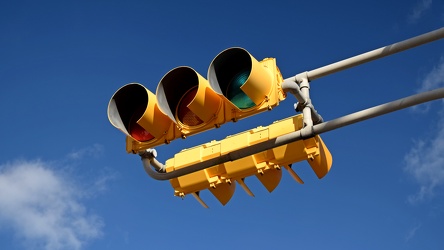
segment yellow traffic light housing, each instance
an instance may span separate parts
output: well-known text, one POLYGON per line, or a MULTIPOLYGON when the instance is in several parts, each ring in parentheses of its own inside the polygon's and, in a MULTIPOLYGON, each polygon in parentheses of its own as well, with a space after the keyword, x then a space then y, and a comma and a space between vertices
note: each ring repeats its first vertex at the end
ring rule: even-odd
POLYGON ((225 122, 224 117, 217 115, 222 107, 222 100, 210 87, 209 82, 193 69, 189 67, 179 67, 172 70, 165 75, 160 82, 157 88, 156 94, 158 98, 160 107, 177 125, 183 136, 216 127, 225 122))
POLYGON ((224 99, 226 115, 230 119, 235 121, 271 109, 279 104, 279 102, 285 99, 285 93, 283 92, 281 84, 283 80, 282 76, 277 66, 275 58, 267 58, 259 62, 247 51, 242 48, 230 48, 223 51, 213 59, 208 71, 208 77, 211 87, 224 99))
POLYGON ((127 135, 127 152, 140 153, 146 172, 152 177, 159 180, 169 179, 177 196, 193 195, 202 205, 207 206, 198 195, 202 189, 209 189, 222 204, 226 204, 234 193, 236 181, 250 195, 254 195, 244 182, 245 178, 252 175, 257 176, 270 193, 278 184, 281 177, 281 167, 285 168, 297 182, 303 183, 301 179, 290 167, 293 162, 307 160, 318 177, 322 178, 330 171, 333 157, 318 134, 425 102, 442 98, 444 93, 442 89, 421 93, 377 106, 326 122, 319 115, 310 101, 309 88, 310 81, 348 68, 393 54, 441 38, 444 30, 440 29, 359 55, 313 70, 304 72, 283 80, 274 59, 268 58, 258 62, 243 48, 233 48, 223 51, 213 60, 208 71, 208 82, 192 69, 180 67, 166 75, 158 88, 157 97, 139 84, 130 84, 123 87, 114 94, 108 106, 108 118, 113 125, 127 135), (276 122, 265 128, 261 127, 228 137, 221 141, 215 141, 189 149, 183 150, 167 161, 166 167, 155 160, 156 152, 152 147, 181 137, 185 137, 222 124, 230 120, 235 121, 262 111, 271 109, 285 99, 285 92, 290 92, 299 100, 294 109, 304 114, 276 122), (176 85, 183 80, 187 80, 183 86, 176 85), (220 95, 222 102, 215 96, 220 95), (151 168, 150 163, 156 170, 151 168))
POLYGON ((108 106, 108 117, 111 124, 126 134, 130 141, 138 141, 153 144, 161 144, 165 142, 162 140, 169 131, 173 129, 173 122, 160 110, 156 96, 142 85, 137 83, 131 83, 120 88, 112 97, 108 106))
POLYGON ((178 67, 168 72, 159 82, 155 95, 140 84, 129 84, 119 89, 113 96, 108 107, 108 116, 112 124, 127 135, 127 151, 134 153, 169 142, 178 138, 182 138, 214 128, 218 128, 224 123, 241 119, 265 111, 270 110, 286 97, 281 85, 283 79, 274 58, 267 58, 259 63, 249 52, 241 48, 230 48, 216 56, 209 67, 207 80, 190 67, 178 67))
MULTIPOLYGON (((211 62, 206 79, 193 69, 186 66, 177 67, 166 73, 159 82, 155 95, 139 83, 128 84, 119 89, 110 100, 108 107, 108 116, 111 124, 126 134, 126 151, 141 154, 142 159, 156 156, 142 156, 146 152, 150 151, 155 146, 166 144, 173 140, 190 136, 214 128, 218 128, 224 123, 241 119, 266 111, 271 110, 286 98, 286 90, 294 94, 300 103, 297 107, 304 114, 278 121, 266 127, 258 127, 226 138, 220 141, 214 141, 179 152, 164 165, 159 163, 155 168, 160 173, 168 175, 176 196, 193 195, 203 206, 208 207, 199 195, 200 191, 207 189, 224 205, 232 198, 237 182, 249 195, 255 196, 245 183, 245 178, 254 175, 270 193, 277 187, 282 177, 282 168, 285 168, 298 183, 304 183, 291 167, 291 163, 307 160, 318 177, 323 178, 330 169, 332 162, 331 154, 320 137, 309 131, 314 122, 322 122, 322 118, 317 113, 311 103, 308 92, 309 87, 307 78, 300 82, 285 83, 274 58, 267 58, 258 62, 249 52, 242 48, 230 48, 218 54, 211 62), (295 140, 273 144, 268 148, 268 144, 300 129, 300 141, 295 140), (231 158, 231 154, 238 154, 235 159, 231 158), (201 168, 196 168, 200 164, 205 166, 201 168), (314 121, 310 115, 316 115, 314 121), (227 160, 219 161, 228 156, 227 160)), ((150 167, 144 159, 145 170, 154 178, 156 175, 150 167)))
MULTIPOLYGON (((309 163, 318 178, 323 178, 331 168, 332 160, 331 154, 319 135, 303 140, 297 141, 230 162, 226 162, 209 168, 171 179, 170 182, 175 191, 175 195, 182 197, 191 193, 202 205, 206 207, 205 203, 200 199, 199 194, 200 190, 208 189, 224 205, 231 199, 235 190, 235 181, 250 195, 254 195, 246 185, 244 179, 249 176, 255 175, 270 193, 279 185, 282 174, 281 167, 287 169, 295 180, 302 184, 302 180, 291 168, 292 163, 305 160, 309 163)), ((172 158, 166 161, 166 172, 171 172, 199 162, 225 155, 238 149, 247 147, 299 130, 303 127, 303 119, 301 114, 274 123, 266 127, 259 127, 245 132, 230 136, 220 141, 214 141, 179 152, 172 158)))

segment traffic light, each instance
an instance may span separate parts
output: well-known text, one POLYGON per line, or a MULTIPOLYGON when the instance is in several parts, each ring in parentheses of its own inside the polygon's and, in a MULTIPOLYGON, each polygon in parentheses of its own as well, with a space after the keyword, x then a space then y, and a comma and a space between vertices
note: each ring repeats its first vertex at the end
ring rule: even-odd
POLYGON ((113 96, 108 105, 108 115, 110 123, 127 135, 127 137, 137 141, 144 142, 146 141, 151 142, 164 143, 158 140, 173 129, 173 122, 160 110, 156 96, 142 85, 137 83, 130 83, 120 88, 113 96))
MULTIPOLYGON (((221 126, 225 123, 242 119, 272 109, 285 99, 288 88, 283 89, 283 78, 277 66, 275 58, 266 58, 258 62, 249 52, 242 48, 230 48, 221 52, 214 58, 209 66, 206 79, 191 67, 183 66, 172 69, 163 76, 157 86, 155 94, 139 83, 130 83, 120 88, 112 97, 108 106, 108 116, 111 124, 126 134, 126 150, 130 153, 139 153, 179 138, 183 138, 221 126)), ((157 170, 171 173, 175 171, 186 172, 188 166, 200 163, 209 163, 210 167, 169 179, 175 191, 175 195, 181 197, 192 194, 204 207, 208 207, 200 197, 200 192, 207 189, 224 205, 232 198, 237 183, 252 197, 253 193, 245 183, 245 178, 255 175, 268 191, 272 192, 278 185, 282 176, 282 168, 286 169, 297 182, 304 183, 291 167, 293 163, 306 160, 319 178, 323 178, 329 171, 332 163, 331 155, 321 138, 317 135, 297 141, 265 149, 261 152, 255 151, 248 156, 240 156, 233 160, 212 166, 209 160, 218 160, 222 157, 243 149, 251 150, 255 145, 273 140, 302 129, 311 118, 309 114, 304 117, 299 115, 276 122, 266 127, 258 127, 226 138, 220 141, 214 141, 179 152, 157 170)), ((305 105, 304 109, 312 107, 307 93, 305 105)), ((296 91, 303 87, 295 83, 289 87, 296 91)), ((302 91, 299 95, 306 93, 302 91)))
MULTIPOLYGON (((291 168, 292 163, 306 160, 314 171, 318 178, 323 178, 331 168, 332 160, 331 154, 320 137, 316 136, 303 140, 294 142, 249 156, 175 178, 171 179, 170 182, 175 191, 176 196, 183 197, 188 194, 193 195, 204 207, 208 207, 199 195, 201 191, 207 189, 224 205, 230 200, 234 193, 237 182, 249 195, 253 196, 252 192, 245 183, 244 178, 255 175, 268 191, 272 192, 280 182, 282 174, 282 167, 286 169, 295 180, 302 184, 302 180, 291 168)), ((298 130, 303 127, 303 119, 301 114, 274 123, 266 127, 260 127, 230 136, 220 141, 214 141, 179 152, 172 158, 166 161, 166 172, 171 172, 191 165, 200 162, 225 155, 238 149, 248 147, 298 130)))
POLYGON ((155 95, 139 83, 128 84, 119 89, 112 97, 108 106, 108 116, 111 123, 127 135, 127 151, 133 153, 169 142, 178 138, 182 138, 214 128, 218 128, 226 122, 239 120, 273 108, 286 98, 281 86, 283 79, 274 58, 267 58, 259 62, 247 51, 242 48, 230 48, 223 51, 213 59, 208 70, 208 81, 193 69, 189 67, 178 67, 168 72, 160 81, 157 87, 155 95))
POLYGON ((227 114, 230 120, 235 120, 250 116, 266 110, 270 110, 280 102, 286 98, 281 86, 283 80, 274 58, 267 58, 259 63, 252 55, 242 48, 231 48, 221 52, 220 54, 216 56, 210 65, 208 72, 208 77, 211 87, 224 99, 227 106, 226 111, 231 112, 227 114))

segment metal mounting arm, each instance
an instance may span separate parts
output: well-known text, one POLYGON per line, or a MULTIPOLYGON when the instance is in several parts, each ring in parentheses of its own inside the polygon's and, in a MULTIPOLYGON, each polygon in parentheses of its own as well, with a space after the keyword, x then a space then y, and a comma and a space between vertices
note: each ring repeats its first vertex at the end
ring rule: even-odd
POLYGON ((289 78, 285 79, 281 86, 285 92, 290 92, 299 100, 296 109, 303 112, 304 118, 304 127, 300 130, 244 148, 233 151, 219 157, 214 158, 166 173, 165 165, 159 162, 155 159, 157 154, 154 149, 148 149, 139 153, 142 159, 145 170, 152 178, 159 180, 166 180, 174 178, 230 161, 232 161, 296 141, 304 139, 329 131, 368 119, 429 101, 444 98, 444 88, 434 90, 414 95, 367 109, 338 118, 327 122, 323 122, 322 118, 316 111, 311 103, 309 95, 309 82, 318 78, 343 70, 377 59, 390 55, 427 43, 444 38, 444 27, 430 32, 368 52, 334 63, 309 71, 301 73, 289 78))
POLYGON ((294 106, 297 112, 302 112, 304 121, 304 127, 311 127, 316 124, 323 122, 323 118, 318 114, 311 101, 309 93, 310 85, 307 77, 302 78, 300 82, 296 82, 291 80, 287 80, 282 83, 282 88, 284 92, 288 92, 294 95, 298 101, 294 106))
POLYGON ((165 169, 162 164, 157 161, 153 149, 149 149, 140 153, 145 170, 152 178, 159 180, 167 180, 205 169, 212 166, 239 159, 270 149, 303 139, 307 136, 312 136, 323 133, 362 121, 378 116, 386 114, 416 105, 433 100, 444 98, 444 88, 421 93, 400 99, 357 112, 329 121, 314 125, 310 134, 303 135, 304 129, 299 130, 273 139, 262 142, 250 147, 236 150, 224 155, 191 165, 168 173, 156 171, 151 168, 151 164, 158 169, 165 169))
POLYGON ((336 62, 316 69, 305 72, 300 73, 292 77, 285 79, 285 81, 289 80, 297 82, 301 82, 305 77, 310 81, 350 68, 364 63, 397 53, 415 47, 440 39, 444 38, 444 27, 397 43, 396 43, 373 50, 359 55, 336 62))

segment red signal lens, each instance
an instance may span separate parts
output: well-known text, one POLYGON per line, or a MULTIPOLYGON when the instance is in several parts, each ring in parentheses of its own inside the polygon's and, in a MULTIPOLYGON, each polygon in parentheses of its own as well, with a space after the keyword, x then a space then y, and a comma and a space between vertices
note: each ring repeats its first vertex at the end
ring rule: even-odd
MULTIPOLYGON (((135 112, 130 120, 129 124, 128 131, 131 136, 132 137, 138 141, 145 142, 143 141, 148 141, 154 138, 154 136, 152 135, 141 126, 137 123, 137 119, 138 120, 140 116, 138 113, 140 112, 135 112)), ((138 111, 141 110, 143 109, 139 109, 138 111)))
POLYGON ((179 103, 177 111, 177 116, 180 122, 181 122, 186 125, 191 126, 195 126, 200 124, 204 122, 194 113, 187 107, 194 98, 197 92, 197 87, 194 87, 185 93, 179 103))
POLYGON ((129 130, 131 136, 138 141, 148 141, 154 138, 154 136, 144 129, 138 124, 137 123, 133 123, 130 128, 130 132, 129 130))

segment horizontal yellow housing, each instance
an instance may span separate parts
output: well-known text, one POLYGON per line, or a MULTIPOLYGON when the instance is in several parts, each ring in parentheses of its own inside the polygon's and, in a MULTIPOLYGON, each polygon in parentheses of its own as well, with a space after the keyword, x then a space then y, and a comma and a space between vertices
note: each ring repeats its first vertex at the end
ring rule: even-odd
MULTIPOLYGON (((295 180, 302 184, 303 182, 291 168, 291 164, 298 161, 307 160, 319 179, 324 177, 331 168, 332 156, 319 135, 308 139, 297 141, 230 162, 218 165, 170 180, 177 196, 183 197, 188 194, 192 194, 204 207, 208 207, 198 196, 200 190, 209 189, 224 206, 230 200, 235 190, 235 182, 238 182, 245 191, 253 197, 252 193, 243 181, 245 177, 255 175, 269 192, 273 191, 279 183, 282 175, 281 166, 288 170, 295 180)), ((166 161, 166 171, 169 172, 230 153, 238 149, 245 148, 267 140, 275 138, 301 129, 303 125, 302 115, 298 115, 275 122, 267 127, 258 127, 226 138, 220 141, 214 141, 179 152, 172 158, 166 161)))
MULTIPOLYGON (((155 97, 146 111, 137 123, 156 137, 152 140, 142 141, 132 137, 127 133, 126 144, 127 153, 135 153, 164 144, 179 138, 183 138, 215 128, 219 127, 227 122, 236 121, 270 110, 279 105, 286 97, 281 85, 283 78, 277 66, 275 58, 266 58, 259 62, 246 51, 239 48, 231 48, 235 51, 241 51, 243 56, 248 58, 248 63, 244 62, 244 67, 250 68, 248 80, 240 87, 255 103, 254 107, 243 109, 238 108, 223 94, 220 85, 217 92, 210 85, 216 88, 219 83, 223 85, 223 80, 218 80, 217 75, 224 76, 234 74, 231 70, 218 72, 215 66, 210 67, 209 80, 205 79, 193 69, 188 67, 179 67, 172 70, 164 76, 158 86, 155 97), (177 114, 182 98, 179 93, 188 93, 194 87, 196 91, 195 96, 187 106, 202 123, 188 124, 180 120, 177 114), (157 107, 163 111, 156 115, 161 123, 166 117, 172 125, 149 123, 153 115, 148 112, 158 110, 151 107, 157 107)), ((227 64, 232 65, 239 64, 239 58, 233 56, 227 64)), ((136 102, 138 98, 130 98, 141 93, 129 93, 133 96, 128 95, 130 102, 136 102)), ((131 110, 123 109, 121 116, 128 116, 131 110)), ((129 101, 123 104, 128 105, 129 101)))

